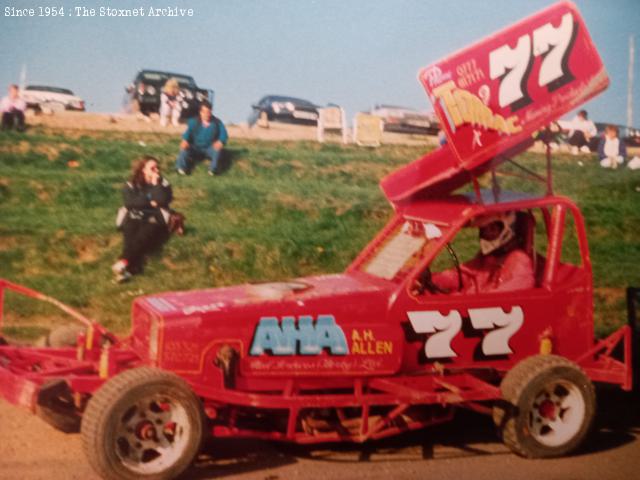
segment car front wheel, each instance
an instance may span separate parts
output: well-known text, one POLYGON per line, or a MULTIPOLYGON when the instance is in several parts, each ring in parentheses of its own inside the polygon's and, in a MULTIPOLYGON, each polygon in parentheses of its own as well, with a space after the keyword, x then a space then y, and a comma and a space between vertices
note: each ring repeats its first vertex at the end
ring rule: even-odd
POLYGON ((162 480, 176 477, 188 467, 199 450, 203 432, 203 415, 200 401, 182 379, 174 374, 157 369, 144 367, 125 371, 106 382, 91 399, 83 416, 81 429, 85 453, 94 470, 105 479, 129 479, 162 480))
POLYGON ((495 405, 493 413, 494 421, 506 445, 513 451, 522 456, 532 458, 546 458, 567 455, 579 447, 589 432, 595 413, 595 392, 591 381, 579 367, 565 358, 554 355, 537 355, 524 360, 507 373, 501 384, 503 402, 495 405))

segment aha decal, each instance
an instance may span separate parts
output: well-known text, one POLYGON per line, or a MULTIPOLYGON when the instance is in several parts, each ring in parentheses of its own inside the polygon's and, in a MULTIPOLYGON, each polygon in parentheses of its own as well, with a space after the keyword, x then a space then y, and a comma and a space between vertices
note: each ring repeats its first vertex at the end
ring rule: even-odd
MULTIPOLYGON (((504 355, 513 353, 509 345, 509 340, 521 327, 524 319, 521 307, 515 305, 508 314, 499 307, 468 309, 469 316, 472 326, 476 330, 492 330, 483 337, 481 346, 483 354, 488 356, 495 355, 504 355)), ((460 332, 462 325, 462 319, 459 311, 453 310, 446 316, 436 311, 421 311, 407 312, 411 325, 416 333, 428 333, 432 334, 425 343, 425 354, 427 358, 449 358, 458 356, 451 347, 451 343, 454 337, 460 332)))
POLYGON ((319 355, 325 347, 334 355, 347 355, 349 351, 345 335, 341 327, 337 325, 333 315, 319 315, 314 326, 312 316, 304 315, 298 317, 297 326, 295 317, 291 316, 282 317, 282 321, 280 325, 277 317, 261 317, 258 325, 255 331, 254 338, 250 351, 250 355, 260 355, 268 351, 277 356, 301 354, 302 355, 319 355))

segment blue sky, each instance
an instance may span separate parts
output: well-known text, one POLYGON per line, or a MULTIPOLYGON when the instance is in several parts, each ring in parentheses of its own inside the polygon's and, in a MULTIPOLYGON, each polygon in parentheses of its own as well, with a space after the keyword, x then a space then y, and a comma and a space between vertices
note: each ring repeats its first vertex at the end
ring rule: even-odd
MULTIPOLYGON (((419 69, 554 2, 547 0, 264 0, 207 0, 57 1, 52 3, 65 6, 65 17, 5 17, 6 6, 35 8, 48 2, 21 0, 0 0, 0 86, 18 81, 23 63, 27 65, 27 83, 41 83, 70 88, 85 99, 90 111, 116 112, 121 108, 124 89, 140 68, 164 69, 193 75, 199 85, 216 90, 215 113, 228 123, 246 121, 252 103, 268 93, 300 96, 321 105, 331 102, 345 106, 349 117, 378 103, 399 104, 423 110, 431 107, 416 75, 419 69), (185 18, 79 18, 68 14, 75 6, 128 8, 177 6, 194 9, 194 16, 185 18)), ((637 0, 575 0, 611 77, 611 88, 586 105, 594 120, 625 124, 629 34, 636 33, 634 124, 640 127, 640 7, 637 0)))

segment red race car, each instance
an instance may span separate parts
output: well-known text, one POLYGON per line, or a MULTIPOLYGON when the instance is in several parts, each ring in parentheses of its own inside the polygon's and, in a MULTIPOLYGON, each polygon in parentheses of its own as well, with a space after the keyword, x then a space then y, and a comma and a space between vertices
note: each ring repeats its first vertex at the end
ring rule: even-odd
POLYGON ((608 77, 576 7, 561 2, 423 70, 420 76, 447 136, 447 144, 384 178, 380 183, 396 214, 342 274, 317 276, 284 282, 148 295, 133 301, 131 335, 122 339, 55 300, 7 281, 0 281, 0 301, 6 288, 56 304, 86 326, 73 346, 39 347, 0 345, 0 392, 10 402, 28 407, 61 430, 81 429, 87 458, 98 474, 107 479, 173 478, 187 468, 197 453, 205 431, 216 437, 247 437, 306 443, 334 441, 364 442, 447 421, 459 407, 491 414, 505 442, 514 452, 527 457, 555 457, 573 452, 586 437, 595 413, 595 382, 632 390, 635 326, 626 325, 604 340, 593 339, 592 271, 583 218, 576 204, 552 192, 550 160, 546 178, 522 168, 547 188, 542 196, 502 191, 495 175, 490 190, 481 190, 478 177, 530 147, 532 134, 606 88, 608 77), (472 184, 472 193, 456 194, 456 188, 472 184))

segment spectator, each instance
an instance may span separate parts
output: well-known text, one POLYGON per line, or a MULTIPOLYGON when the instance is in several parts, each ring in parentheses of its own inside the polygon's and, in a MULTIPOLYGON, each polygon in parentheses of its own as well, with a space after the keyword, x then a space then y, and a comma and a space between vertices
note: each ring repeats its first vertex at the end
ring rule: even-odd
POLYGON ((11 84, 8 89, 8 95, 2 98, 0 102, 0 109, 2 113, 2 121, 1 125, 3 130, 15 128, 16 130, 21 132, 25 130, 25 117, 24 113, 26 109, 26 103, 20 96, 19 88, 16 84, 11 84))
POLYGON ((167 126, 170 117, 173 126, 178 126, 182 108, 182 98, 178 82, 175 78, 170 78, 164 85, 160 98, 161 102, 160 109, 160 122, 161 126, 167 126))
POLYGON ((188 122, 188 127, 182 137, 179 154, 176 161, 176 168, 178 173, 182 175, 189 174, 194 166, 195 161, 201 160, 206 158, 210 159, 209 175, 216 175, 217 171, 218 161, 223 148, 228 139, 228 133, 222 121, 218 118, 212 115, 212 108, 210 103, 205 101, 201 105, 198 117, 191 118, 188 122))
POLYGON ((111 266, 118 283, 126 281, 134 274, 141 273, 145 255, 160 247, 169 237, 168 223, 170 216, 169 205, 172 200, 172 190, 168 181, 161 176, 157 159, 151 156, 144 156, 135 163, 130 180, 125 185, 123 189, 124 206, 121 210, 123 214, 120 226, 124 237, 122 253, 119 260, 111 266))
POLYGON ((598 152, 601 166, 605 168, 610 168, 614 169, 624 163, 627 153, 625 143, 618 136, 618 127, 611 125, 607 125, 604 131, 604 135, 600 140, 598 148, 598 152))
POLYGON ((558 121, 563 130, 568 130, 568 142, 571 147, 572 154, 576 155, 580 152, 585 153, 590 153, 597 145, 597 130, 594 123, 588 119, 588 114, 586 110, 580 110, 576 116, 570 121, 558 121))
POLYGON ((480 252, 471 260, 460 266, 460 274, 457 269, 447 270, 432 275, 428 269, 420 275, 416 282, 415 290, 419 295, 426 289, 433 293, 449 293, 453 291, 460 291, 464 293, 496 291, 510 291, 533 288, 535 284, 535 275, 532 260, 524 249, 527 218, 525 213, 510 211, 499 214, 484 216, 475 225, 479 227, 480 252))

